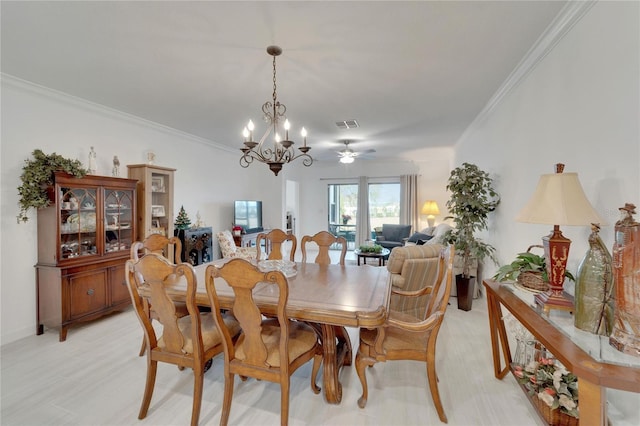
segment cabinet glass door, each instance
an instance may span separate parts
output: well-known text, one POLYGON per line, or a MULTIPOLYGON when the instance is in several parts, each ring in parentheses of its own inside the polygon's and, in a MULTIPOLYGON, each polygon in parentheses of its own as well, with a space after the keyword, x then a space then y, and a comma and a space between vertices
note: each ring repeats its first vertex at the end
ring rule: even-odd
POLYGON ((104 243, 104 253, 108 253, 126 250, 130 249, 132 243, 133 237, 132 233, 133 229, 133 191, 127 190, 121 190, 105 189, 104 214, 104 230, 105 234, 104 243))
POLYGON ((171 178, 169 174, 153 172, 151 176, 152 181, 151 190, 151 200, 152 204, 151 209, 151 233, 163 235, 170 237, 167 233, 169 226, 170 209, 172 208, 170 203, 171 195, 167 187, 168 187, 171 178))
POLYGON ((81 256, 97 255, 96 242, 96 188, 77 188, 61 187, 59 196, 60 216, 60 259, 69 259, 81 256))

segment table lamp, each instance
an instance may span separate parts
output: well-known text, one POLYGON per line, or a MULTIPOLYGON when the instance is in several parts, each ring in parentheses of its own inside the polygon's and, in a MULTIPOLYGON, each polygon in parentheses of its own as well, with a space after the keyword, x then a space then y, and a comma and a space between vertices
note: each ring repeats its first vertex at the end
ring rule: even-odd
POLYGON ((592 223, 602 223, 601 219, 589 202, 578 179, 577 173, 563 173, 564 164, 556 164, 556 173, 542 175, 533 196, 516 217, 517 222, 545 224, 554 226, 552 233, 542 238, 545 254, 545 259, 550 288, 545 292, 536 294, 535 303, 541 306, 547 314, 550 309, 562 309, 572 311, 574 306, 572 298, 564 293, 563 288, 568 257, 571 240, 563 236, 560 230, 559 225, 586 226, 592 223))
POLYGON ((435 223, 435 215, 439 215, 440 213, 437 203, 433 200, 427 200, 423 205, 421 210, 421 214, 427 216, 428 227, 433 227, 435 223))

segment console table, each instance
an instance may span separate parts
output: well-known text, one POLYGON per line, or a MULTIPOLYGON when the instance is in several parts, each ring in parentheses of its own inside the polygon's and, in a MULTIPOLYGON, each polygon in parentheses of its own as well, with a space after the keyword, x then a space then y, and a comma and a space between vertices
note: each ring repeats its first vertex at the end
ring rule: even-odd
POLYGON ((624 354, 609 345, 607 337, 595 335, 573 328, 573 318, 568 312, 553 310, 548 316, 543 314, 519 295, 511 284, 502 284, 492 280, 484 280, 483 284, 486 288, 495 378, 502 379, 510 370, 512 359, 502 314, 501 305, 505 308, 568 369, 578 377, 579 395, 580 426, 607 425, 607 410, 606 388, 618 389, 633 392, 640 392, 640 358, 624 354))

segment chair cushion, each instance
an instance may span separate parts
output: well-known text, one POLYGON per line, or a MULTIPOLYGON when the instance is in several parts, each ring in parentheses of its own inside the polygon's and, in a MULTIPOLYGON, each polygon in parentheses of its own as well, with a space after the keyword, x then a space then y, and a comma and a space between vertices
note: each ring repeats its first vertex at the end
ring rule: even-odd
MULTIPOLYGON (((202 337, 204 352, 222 342, 220 333, 215 324, 213 316, 211 312, 201 312, 200 316, 202 337)), ((192 328, 191 316, 188 315, 178 319, 178 327, 184 339, 182 351, 186 354, 193 354, 193 342, 191 336, 192 328)), ((240 331, 240 326, 236 319, 231 315, 225 314, 222 319, 229 329, 231 335, 236 336, 240 331)), ((166 347, 162 336, 158 341, 158 347, 162 348, 166 347)))
MULTIPOLYGON (((407 350, 412 351, 421 350, 426 351, 427 347, 428 338, 431 333, 430 331, 424 332, 411 332, 392 327, 387 327, 385 333, 385 337, 383 345, 383 349, 396 350, 407 350)), ((360 342, 373 347, 378 333, 377 329, 372 329, 360 328, 360 342)), ((409 322, 418 322, 419 320, 408 315, 404 315, 404 317, 399 319, 409 322)))
MULTIPOLYGON (((314 329, 305 323, 297 321, 289 321, 289 355, 290 362, 297 358, 314 347, 318 338, 314 329)), ((279 351, 280 335, 280 327, 277 319, 271 318, 262 321, 262 339, 267 349, 268 354, 266 362, 270 366, 276 368, 280 366, 280 355, 279 351)), ((241 335, 236 345, 235 350, 236 359, 245 360, 244 343, 244 336, 241 335)))

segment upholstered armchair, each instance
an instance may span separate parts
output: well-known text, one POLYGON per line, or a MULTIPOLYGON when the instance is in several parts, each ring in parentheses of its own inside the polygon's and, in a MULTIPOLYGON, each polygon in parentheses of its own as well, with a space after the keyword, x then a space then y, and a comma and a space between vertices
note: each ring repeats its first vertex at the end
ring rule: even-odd
POLYGON ((400 247, 405 245, 405 243, 410 236, 412 225, 384 224, 383 225, 380 233, 376 233, 376 244, 380 245, 385 248, 392 249, 395 247, 400 247))
POLYGON ((408 297, 402 294, 403 292, 408 294, 422 289, 426 286, 433 284, 438 273, 438 265, 441 251, 444 246, 440 244, 431 244, 427 245, 416 245, 394 248, 391 252, 387 265, 392 286, 392 291, 389 310, 409 315, 423 321, 430 294, 417 297, 408 297))
POLYGON ((223 258, 240 258, 248 260, 257 259, 257 247, 237 247, 230 231, 229 230, 225 230, 217 233, 217 237, 221 252, 223 258))

